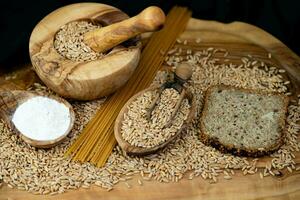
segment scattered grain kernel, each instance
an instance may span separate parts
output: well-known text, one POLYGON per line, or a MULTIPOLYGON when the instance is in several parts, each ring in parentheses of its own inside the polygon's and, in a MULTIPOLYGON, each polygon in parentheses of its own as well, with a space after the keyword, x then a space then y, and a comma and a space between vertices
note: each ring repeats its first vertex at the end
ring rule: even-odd
POLYGON ((223 177, 225 178, 224 179, 228 180, 232 179, 232 177, 228 175, 223 177))
MULTIPOLYGON (((201 143, 199 137, 198 120, 192 123, 183 134, 159 153, 142 157, 129 156, 123 153, 119 146, 116 146, 105 167, 97 168, 89 163, 81 164, 64 157, 64 152, 80 133, 83 128, 94 115, 96 111, 103 103, 104 99, 86 102, 71 102, 77 117, 74 128, 70 134, 69 140, 49 150, 37 150, 24 143, 18 136, 14 135, 4 122, 0 121, 0 159, 7 162, 0 162, 0 185, 2 181, 20 188, 32 193, 36 192, 41 193, 49 191, 53 195, 64 192, 68 189, 75 189, 83 186, 85 181, 90 185, 94 184, 109 190, 118 182, 122 180, 126 181, 126 174, 140 172, 143 181, 149 180, 158 181, 180 181, 181 175, 191 171, 195 177, 199 176, 211 183, 217 182, 217 175, 222 176, 222 168, 238 170, 243 169, 244 173, 257 171, 256 167, 252 168, 251 162, 245 162, 243 158, 221 153, 212 148, 201 143), (29 185, 24 183, 20 180, 30 181, 29 185), (45 173, 39 173, 41 168, 45 169, 45 173), (9 170, 15 168, 22 170, 9 170)), ((199 118, 203 104, 204 95, 207 88, 213 85, 222 83, 239 87, 256 88, 267 91, 278 91, 282 93, 286 91, 287 84, 282 77, 277 77, 275 71, 270 70, 262 61, 260 67, 246 68, 245 65, 256 59, 247 60, 246 64, 235 67, 230 63, 219 65, 214 57, 214 47, 211 51, 206 50, 194 51, 186 58, 182 56, 186 51, 178 50, 168 56, 167 62, 173 67, 180 62, 193 62, 193 74, 191 82, 187 87, 193 91, 197 99, 197 119, 199 118)), ((272 154, 272 161, 268 162, 260 176, 278 175, 278 170, 284 170, 289 165, 289 171, 299 171, 300 167, 295 167, 295 157, 290 153, 295 153, 296 157, 299 150, 299 141, 295 140, 299 131, 296 125, 300 114, 300 105, 289 105, 287 116, 288 121, 287 126, 286 144, 272 154)), ((39 84, 35 84, 28 90, 51 94, 50 90, 39 84)), ((158 72, 154 83, 161 84, 166 80, 167 72, 158 72)), ((230 176, 235 175, 230 171, 230 176)))
POLYGON ((268 58, 271 59, 272 58, 272 54, 270 53, 268 53, 268 58))
POLYGON ((176 41, 179 45, 180 44, 182 43, 182 40, 178 38, 176 41))
POLYGON ((281 69, 279 69, 279 73, 285 73, 286 71, 287 70, 281 69))
POLYGON ((139 185, 143 185, 143 182, 139 179, 138 178, 138 183, 139 185))
POLYGON ((129 183, 125 182, 125 185, 128 187, 126 188, 131 188, 131 185, 129 183))
POLYGON ((260 172, 259 174, 261 179, 263 179, 264 178, 263 173, 260 172))

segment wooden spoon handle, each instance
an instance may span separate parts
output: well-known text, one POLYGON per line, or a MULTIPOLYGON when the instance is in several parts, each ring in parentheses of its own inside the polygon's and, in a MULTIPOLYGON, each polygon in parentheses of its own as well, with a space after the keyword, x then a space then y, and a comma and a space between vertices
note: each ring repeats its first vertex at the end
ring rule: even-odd
POLYGON ((84 43, 91 47, 94 51, 99 52, 103 52, 110 49, 115 46, 125 41, 142 33, 147 32, 153 31, 157 30, 161 28, 165 21, 165 14, 160 8, 155 6, 151 6, 142 11, 141 13, 136 16, 120 22, 88 32, 84 36, 84 43))
POLYGON ((155 97, 148 109, 146 115, 147 120, 149 121, 151 120, 152 112, 153 111, 155 107, 158 103, 160 99, 161 94, 163 90, 163 89, 164 88, 160 87, 157 92, 155 97))
POLYGON ((174 118, 178 111, 182 103, 182 102, 186 95, 186 92, 184 88, 183 88, 180 95, 179 99, 176 103, 176 105, 171 115, 171 116, 168 121, 165 125, 164 128, 166 128, 170 127, 172 123, 174 118))

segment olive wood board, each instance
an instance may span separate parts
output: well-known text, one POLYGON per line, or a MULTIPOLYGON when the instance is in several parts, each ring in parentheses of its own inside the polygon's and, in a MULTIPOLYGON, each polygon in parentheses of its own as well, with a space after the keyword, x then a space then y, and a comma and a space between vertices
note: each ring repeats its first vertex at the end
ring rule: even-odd
MULTIPOLYGON (((224 200, 245 199, 249 200, 258 199, 265 199, 269 200, 280 199, 300 199, 300 171, 291 173, 284 171, 282 177, 266 177, 261 180, 258 174, 244 176, 240 171, 236 171, 236 175, 234 175, 232 180, 226 180, 221 177, 218 178, 218 182, 214 184, 210 184, 209 182, 198 177, 191 180, 185 178, 176 183, 160 183, 156 181, 143 181, 143 186, 139 185, 136 177, 128 182, 133 186, 129 188, 122 182, 118 183, 113 190, 109 192, 94 185, 89 189, 70 190, 63 194, 52 196, 47 195, 43 196, 31 194, 27 192, 8 188, 5 184, 0 190, 0 200, 24 200, 22 199, 31 200, 39 199, 50 200, 64 200, 79 199, 83 200, 102 199, 108 200, 113 199, 121 199, 128 200, 141 199, 145 200, 150 199, 215 199, 224 200)), ((300 91, 300 58, 287 47, 278 40, 266 32, 254 26, 240 22, 236 22, 225 24, 213 21, 198 20, 191 18, 185 31, 180 37, 182 40, 187 39, 189 48, 202 50, 209 47, 226 48, 230 53, 228 57, 233 63, 242 57, 250 54, 268 63, 272 63, 278 67, 286 69, 288 75, 283 77, 293 83, 290 89, 293 93, 295 98, 300 91), (202 39, 198 45, 195 41, 198 37, 202 39), (267 58, 269 51, 272 55, 272 59, 267 58)), ((25 79, 27 76, 19 76, 25 80, 14 81, 16 80, 6 81, 2 88, 11 88, 12 84, 19 86, 28 86, 31 82, 25 79)), ((265 161, 271 158, 261 158, 258 164, 259 167, 265 167, 265 161)), ((300 153, 296 153, 296 163, 300 166, 300 153)), ((149 34, 145 34, 142 42, 146 42, 149 34)), ((3 74, 0 83, 5 78, 3 74)))

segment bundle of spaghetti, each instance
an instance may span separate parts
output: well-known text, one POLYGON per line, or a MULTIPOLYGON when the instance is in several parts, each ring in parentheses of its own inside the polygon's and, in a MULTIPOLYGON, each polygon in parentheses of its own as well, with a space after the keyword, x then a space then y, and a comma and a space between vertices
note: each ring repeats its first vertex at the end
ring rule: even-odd
POLYGON ((166 54, 174 45, 180 34, 184 31, 188 21, 191 17, 191 13, 187 8, 175 6, 171 9, 166 18, 164 28, 158 32, 153 33, 142 53, 141 56, 140 62, 132 76, 126 84, 119 90, 105 101, 101 108, 97 112, 94 117, 87 125, 74 143, 70 147, 66 153, 66 155, 73 156, 73 160, 84 162, 90 162, 100 167, 104 165, 116 144, 116 140, 113 133, 114 122, 118 114, 123 106, 129 98, 139 91, 144 89, 150 85, 154 78, 157 72, 161 67, 165 58, 166 54), (166 52, 163 55, 162 52, 166 52))

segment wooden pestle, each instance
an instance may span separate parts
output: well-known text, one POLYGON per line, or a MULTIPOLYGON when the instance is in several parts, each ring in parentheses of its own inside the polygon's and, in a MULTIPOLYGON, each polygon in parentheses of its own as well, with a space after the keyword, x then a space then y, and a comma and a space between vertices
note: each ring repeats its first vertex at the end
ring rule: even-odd
POLYGON ((91 47, 94 51, 99 52, 104 52, 125 41, 136 36, 141 33, 155 31, 161 28, 165 21, 165 15, 163 11, 158 7, 154 6, 150 6, 142 11, 141 13, 133 17, 123 21, 104 27, 88 32, 84 36, 84 43, 91 47))

